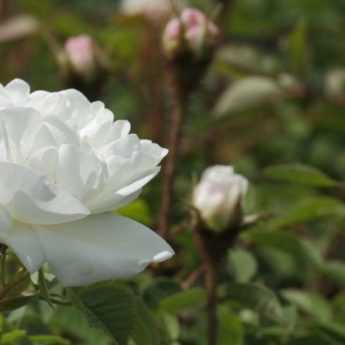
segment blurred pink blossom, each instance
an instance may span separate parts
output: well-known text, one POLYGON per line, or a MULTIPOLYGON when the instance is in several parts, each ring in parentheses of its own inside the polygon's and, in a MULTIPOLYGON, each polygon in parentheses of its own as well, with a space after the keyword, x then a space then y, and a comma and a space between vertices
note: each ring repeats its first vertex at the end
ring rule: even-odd
POLYGON ((200 54, 206 49, 211 46, 214 45, 218 38, 220 33, 218 28, 204 13, 197 9, 191 8, 187 8, 182 11, 181 16, 173 18, 169 21, 163 35, 163 45, 168 56, 174 56, 177 52, 186 48, 192 50, 193 53, 200 54))
POLYGON ((96 62, 95 49, 95 44, 93 40, 90 36, 84 34, 77 36, 71 37, 66 41, 65 46, 65 51, 68 59, 74 70, 78 73, 83 74, 87 74, 93 71, 95 67, 96 62))

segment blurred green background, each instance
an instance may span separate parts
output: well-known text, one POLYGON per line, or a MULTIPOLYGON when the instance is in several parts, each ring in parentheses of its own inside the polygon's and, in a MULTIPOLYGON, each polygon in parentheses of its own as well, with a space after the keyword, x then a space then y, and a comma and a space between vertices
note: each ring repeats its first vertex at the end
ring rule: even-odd
MULTIPOLYGON (((158 343, 176 345, 205 344, 205 296, 200 279, 196 279, 188 289, 183 289, 189 276, 202 265, 188 230, 180 231, 185 221, 193 187, 203 170, 211 164, 230 164, 250 181, 250 192, 246 201, 246 213, 268 213, 274 217, 257 225, 241 236, 235 248, 229 250, 227 261, 221 275, 219 316, 220 322, 219 345, 345 345, 345 237, 344 233, 345 117, 345 0, 196 0, 184 2, 214 16, 222 32, 222 38, 202 82, 193 89, 185 119, 174 199, 173 220, 174 245, 177 250, 176 258, 157 273, 147 272, 131 282, 163 323, 168 336, 158 343)), ((85 33, 94 38, 107 61, 106 77, 101 80, 97 92, 90 92, 90 98, 101 98, 114 113, 117 119, 129 118, 134 131, 167 146, 171 100, 166 87, 166 64, 160 47, 161 35, 167 18, 151 18, 144 14, 129 16, 121 10, 122 2, 114 0, 2 0, 0 10, 0 80, 3 84, 18 76, 29 82, 33 89, 55 90, 72 86, 59 60, 67 38, 85 33)), ((11 334, 0 344, 78 344, 93 345, 112 344, 108 338, 92 328, 78 311, 70 307, 52 308, 42 302, 0 317, 0 332, 11 334)), ((157 225, 162 181, 159 177, 146 189, 142 198, 121 212, 151 226, 157 225)))

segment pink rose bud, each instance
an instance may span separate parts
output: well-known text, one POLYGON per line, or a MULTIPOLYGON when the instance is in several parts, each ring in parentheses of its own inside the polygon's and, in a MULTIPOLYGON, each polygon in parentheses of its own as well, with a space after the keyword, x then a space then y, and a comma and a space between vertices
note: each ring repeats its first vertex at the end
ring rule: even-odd
POLYGON ((96 48, 95 43, 91 37, 87 35, 80 35, 68 39, 65 44, 65 51, 68 60, 73 70, 78 74, 82 76, 88 76, 93 74, 96 68, 97 63, 96 48))
POLYGON ((186 50, 186 49, 197 55, 201 55, 205 49, 213 48, 219 36, 219 29, 204 13, 197 9, 189 8, 185 8, 179 18, 176 17, 170 20, 165 29, 163 37, 163 45, 166 52, 169 57, 173 57, 182 51, 186 50))
POLYGON ((180 43, 183 37, 183 29, 182 24, 178 18, 172 18, 168 23, 164 32, 163 37, 163 41, 164 49, 166 52, 168 56, 170 56, 174 55, 174 53, 178 51, 180 47, 180 43))
POLYGON ((61 70, 61 75, 67 88, 74 88, 80 90, 88 97, 91 99, 95 99, 99 97, 103 86, 107 78, 110 64, 105 53, 90 36, 84 34, 77 36, 71 37, 67 39, 64 45, 64 49, 60 53, 58 60, 61 70))

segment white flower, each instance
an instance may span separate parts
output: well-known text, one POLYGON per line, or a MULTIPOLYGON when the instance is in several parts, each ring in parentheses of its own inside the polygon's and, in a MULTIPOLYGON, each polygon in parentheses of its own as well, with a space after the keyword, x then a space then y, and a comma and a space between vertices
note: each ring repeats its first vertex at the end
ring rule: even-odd
POLYGON ((137 198, 144 185, 157 175, 160 169, 159 164, 168 151, 148 140, 141 140, 134 134, 130 134, 130 124, 126 121, 113 121, 113 113, 100 102, 90 103, 82 94, 75 90, 52 92, 39 91, 30 93, 30 88, 24 81, 14 80, 4 87, 0 84, 0 241, 12 248, 30 272, 35 272, 46 262, 64 286, 76 286, 119 277, 125 277, 141 272, 150 262, 160 262, 173 256, 173 250, 165 241, 146 227, 126 218, 114 215, 110 212, 119 208, 137 198))
POLYGON ((201 180, 194 190, 193 199, 193 205, 199 211, 202 218, 209 225, 216 230, 221 230, 231 223, 231 222, 239 210, 241 210, 242 204, 248 188, 248 180, 244 177, 234 173, 233 167, 227 166, 217 165, 206 169, 202 176, 201 180))

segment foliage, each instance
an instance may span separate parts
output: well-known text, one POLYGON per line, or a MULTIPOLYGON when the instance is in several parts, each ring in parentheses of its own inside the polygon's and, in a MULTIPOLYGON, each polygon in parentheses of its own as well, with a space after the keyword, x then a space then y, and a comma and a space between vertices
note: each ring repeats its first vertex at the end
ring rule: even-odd
MULTIPOLYGON (((345 78, 332 85, 328 82, 330 70, 344 68, 345 51, 344 36, 345 5, 343 0, 290 0, 232 1, 200 0, 188 2, 212 14, 218 3, 225 4, 219 15, 218 21, 224 36, 200 85, 190 91, 174 193, 170 239, 176 251, 176 257, 167 263, 152 267, 132 280, 108 282, 81 288, 63 289, 43 271, 37 281, 24 272, 12 253, 2 256, 2 280, 0 290, 0 344, 65 345, 172 345, 207 344, 207 290, 204 283, 204 265, 193 240, 189 206, 195 181, 206 167, 215 163, 230 164, 250 180, 250 191, 245 204, 245 214, 259 220, 244 227, 232 247, 227 248, 219 273, 217 318, 219 322, 218 345, 345 345, 345 238, 343 226, 345 215, 345 120, 345 78)), ((40 21, 40 30, 0 42, 0 78, 3 83, 17 76, 29 80, 35 89, 55 89, 67 86, 55 54, 68 36, 84 33, 92 34, 109 59, 109 73, 99 96, 114 112, 118 118, 129 118, 137 132, 165 144, 169 135, 168 116, 172 102, 165 84, 165 63, 159 49, 161 27, 140 18, 126 18, 119 12, 119 1, 11 0, 5 18, 25 13, 40 21)), ((158 222, 162 177, 146 189, 139 200, 119 212, 153 227, 158 222)), ((0 23, 0 38, 5 27, 0 23)))

